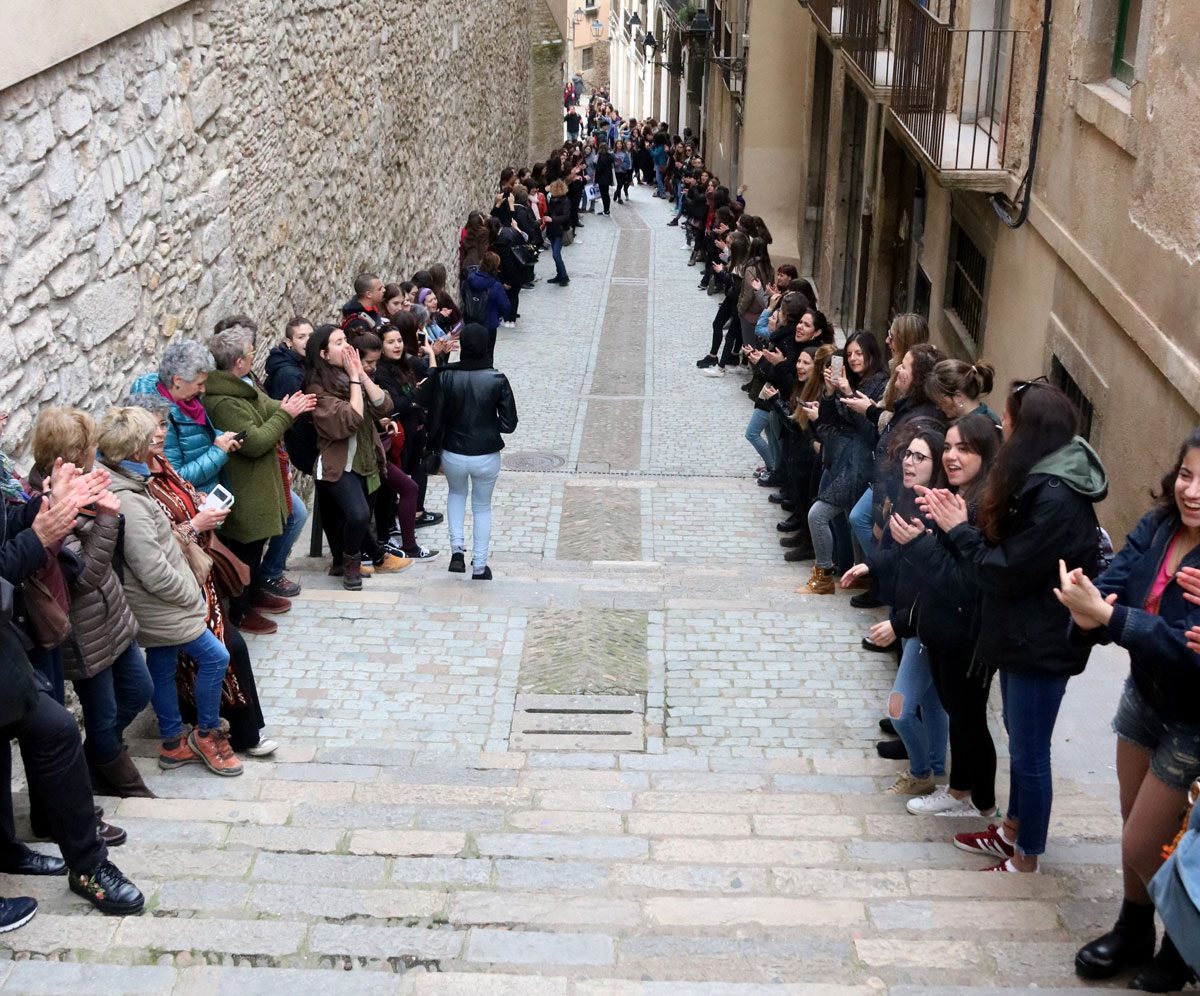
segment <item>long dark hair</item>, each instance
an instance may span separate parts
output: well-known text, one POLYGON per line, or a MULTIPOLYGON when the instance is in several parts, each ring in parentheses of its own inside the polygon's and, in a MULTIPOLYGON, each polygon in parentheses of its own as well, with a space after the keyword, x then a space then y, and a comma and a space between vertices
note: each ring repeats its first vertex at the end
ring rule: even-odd
POLYGON ((1010 436, 1000 448, 983 492, 980 510, 980 527, 987 541, 997 543, 1001 537, 1001 529, 1013 498, 1033 467, 1043 458, 1065 446, 1077 432, 1079 421, 1078 412, 1064 393, 1053 385, 1043 381, 1023 382, 1013 382, 1007 401, 1007 410, 1012 427, 1010 436))
POLYGON ((1002 442, 1000 427, 988 416, 980 413, 972 413, 956 419, 947 429, 953 428, 957 430, 963 449, 980 457, 982 462, 979 473, 959 492, 969 506, 975 505, 986 483, 991 469, 1002 442))
POLYGON ((305 363, 306 371, 304 385, 305 389, 318 385, 326 392, 341 397, 348 396, 348 378, 342 370, 329 363, 321 354, 327 349, 329 340, 333 333, 341 331, 337 326, 325 324, 316 327, 308 339, 305 350, 305 363))
POLYGON ((939 363, 943 359, 943 355, 935 345, 926 342, 913 345, 907 352, 913 356, 910 384, 905 396, 909 399, 909 409, 925 404, 934 404, 928 389, 930 376, 939 363))
POLYGON ((1180 447, 1173 469, 1163 476, 1157 495, 1152 490, 1152 496, 1156 498, 1161 509, 1168 514, 1178 523, 1181 519, 1175 495, 1175 488, 1178 476, 1188 452, 1193 449, 1200 449, 1200 427, 1196 427, 1190 434, 1180 447))
POLYGON ((851 345, 857 343, 862 351, 864 358, 864 367, 861 374, 857 374, 850 370, 848 362, 845 367, 846 376, 850 383, 852 389, 857 390, 860 384, 882 369, 884 364, 881 348, 877 338, 868 331, 860 330, 849 336, 842 351, 843 358, 847 355, 851 345))
MULTIPOLYGON (((900 468, 904 454, 914 440, 921 440, 929 447, 932 463, 930 480, 925 486, 933 489, 946 487, 946 476, 941 457, 945 448, 945 436, 941 424, 931 419, 923 417, 911 420, 896 430, 888 446, 888 459, 900 468)), ((895 511, 907 520, 918 515, 914 492, 901 487, 896 502, 895 511)))

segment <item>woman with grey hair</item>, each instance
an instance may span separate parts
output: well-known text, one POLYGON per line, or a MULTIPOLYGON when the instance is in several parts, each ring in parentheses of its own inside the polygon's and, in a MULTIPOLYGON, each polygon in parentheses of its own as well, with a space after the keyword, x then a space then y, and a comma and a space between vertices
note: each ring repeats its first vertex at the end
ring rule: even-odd
POLYGON ((156 393, 171 402, 164 453, 175 470, 198 490, 207 493, 218 484, 229 455, 241 446, 234 432, 216 433, 200 400, 209 374, 215 365, 211 353, 196 341, 182 339, 171 342, 164 352, 156 374, 146 374, 136 378, 130 393, 156 393))

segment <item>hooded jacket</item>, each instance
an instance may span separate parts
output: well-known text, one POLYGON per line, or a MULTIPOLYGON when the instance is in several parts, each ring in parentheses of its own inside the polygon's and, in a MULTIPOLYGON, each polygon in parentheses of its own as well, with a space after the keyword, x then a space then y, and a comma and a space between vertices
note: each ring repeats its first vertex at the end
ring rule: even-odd
MULTIPOLYGON (((228 454, 215 444, 216 433, 209 418, 204 426, 192 420, 173 402, 167 418, 167 435, 164 444, 163 455, 175 470, 198 490, 208 493, 221 481, 223 471, 228 459, 228 454)), ((131 393, 158 394, 158 374, 152 373, 137 377, 131 388, 131 393)))
POLYGON ((429 421, 429 436, 441 449, 463 455, 484 455, 498 452, 505 447, 500 433, 513 433, 518 423, 515 401, 507 378, 488 364, 488 330, 477 322, 464 327, 460 337, 460 362, 436 369, 429 421))
MULTIPOLYGON (((1170 720, 1200 724, 1200 672, 1195 655, 1186 646, 1186 630, 1200 623, 1200 607, 1184 600, 1182 588, 1172 579, 1162 593, 1157 613, 1145 609, 1146 599, 1179 527, 1178 517, 1165 510, 1156 508, 1141 519, 1107 570, 1094 582, 1102 595, 1118 594, 1108 626, 1083 632, 1072 624, 1071 641, 1081 645, 1117 643, 1131 654, 1131 678, 1139 693, 1156 712, 1170 720)), ((1200 567, 1200 548, 1193 549, 1183 559, 1179 567, 1200 567)))
POLYGON ((288 517, 288 494, 284 484, 279 447, 285 432, 291 428, 294 419, 276 401, 228 371, 218 369, 210 373, 203 402, 210 421, 225 431, 244 432, 245 437, 240 448, 229 456, 225 471, 236 499, 221 527, 221 535, 239 543, 249 543, 282 534, 288 517))
POLYGON ((968 523, 954 527, 947 538, 963 558, 982 592, 979 638, 975 657, 982 665, 1019 674, 1070 676, 1084 671, 1091 647, 1068 640, 1069 613, 1052 592, 1059 581, 1058 560, 1063 559, 1069 568, 1082 567, 1089 576, 1096 576, 1099 564, 1099 536, 1094 504, 1107 495, 1107 475, 1097 455, 1082 438, 1077 437, 1036 463, 1014 496, 996 545, 989 543, 978 528, 968 523))
POLYGON ((377 328, 384 324, 384 320, 377 310, 373 308, 367 308, 356 298, 352 298, 342 306, 342 328, 346 327, 355 318, 363 318, 370 322, 373 327, 377 328))
POLYGON ((146 648, 182 644, 198 638, 206 628, 207 605, 204 594, 189 565, 166 514, 146 490, 147 478, 122 467, 108 465, 112 478, 110 489, 119 499, 125 528, 122 550, 124 594, 137 622, 139 643, 146 648))
POLYGON ((483 323, 489 331, 495 330, 499 327, 501 316, 508 313, 510 306, 510 301, 499 278, 478 269, 471 269, 467 275, 467 284, 475 293, 486 292, 488 296, 486 319, 483 323))
POLYGON ((82 511, 71 533, 64 539, 63 547, 75 555, 84 567, 79 575, 69 580, 71 634, 62 646, 64 677, 74 680, 91 678, 111 666, 118 655, 125 650, 137 634, 137 624, 112 565, 121 526, 118 516, 82 511))
POLYGON ((272 348, 268 355, 265 365, 266 377, 264 387, 267 394, 276 401, 281 401, 284 397, 302 391, 305 372, 304 359, 284 342, 272 348))

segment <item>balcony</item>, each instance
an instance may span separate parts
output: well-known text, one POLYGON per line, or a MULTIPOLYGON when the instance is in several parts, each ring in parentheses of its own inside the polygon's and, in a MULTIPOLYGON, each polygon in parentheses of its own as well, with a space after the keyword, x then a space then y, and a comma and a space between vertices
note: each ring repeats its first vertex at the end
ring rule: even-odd
MULTIPOLYGON (((1004 187, 1006 169, 1010 168, 1009 143, 1012 81, 1015 63, 1023 56, 1027 32, 1006 28, 954 28, 952 3, 946 21, 916 0, 892 0, 893 19, 890 112, 911 146, 931 166, 941 172, 944 185, 996 191, 1004 187)), ((872 55, 874 78, 882 76, 878 47, 872 55)))
POLYGON ((832 44, 838 42, 842 35, 844 6, 842 0, 809 0, 809 8, 820 30, 832 44))
POLYGON ((845 0, 842 17, 842 47, 849 59, 848 66, 858 77, 858 81, 872 99, 885 101, 889 98, 894 79, 895 59, 894 41, 896 0, 845 0))

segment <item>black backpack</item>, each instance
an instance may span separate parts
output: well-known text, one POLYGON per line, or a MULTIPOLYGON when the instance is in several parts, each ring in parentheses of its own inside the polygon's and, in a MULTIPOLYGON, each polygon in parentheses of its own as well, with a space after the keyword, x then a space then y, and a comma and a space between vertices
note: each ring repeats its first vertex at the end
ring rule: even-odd
POLYGON ((468 272, 468 279, 464 281, 462 289, 462 314, 464 321, 486 324, 490 288, 476 290, 471 287, 469 279, 470 273, 477 272, 479 267, 472 266, 468 272))

